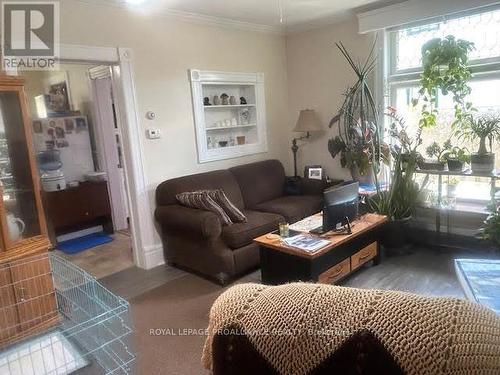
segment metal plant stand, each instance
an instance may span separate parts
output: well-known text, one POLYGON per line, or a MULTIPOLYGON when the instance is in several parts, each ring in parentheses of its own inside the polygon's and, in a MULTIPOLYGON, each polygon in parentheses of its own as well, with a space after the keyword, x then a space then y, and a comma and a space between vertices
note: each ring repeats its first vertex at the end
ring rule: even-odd
MULTIPOLYGON (((435 170, 420 170, 420 169, 415 172, 429 176, 434 175, 438 177, 438 183, 437 206, 435 220, 436 235, 439 237, 441 233, 441 218, 443 198, 442 186, 443 184, 443 177, 481 177, 490 179, 490 193, 491 199, 494 199, 497 192, 499 190, 496 186, 496 181, 500 179, 500 174, 496 171, 489 173, 478 173, 470 170, 460 171, 451 171, 445 170, 441 171, 435 170)), ((446 209, 447 215, 447 231, 450 232, 449 217, 449 208, 446 209)))

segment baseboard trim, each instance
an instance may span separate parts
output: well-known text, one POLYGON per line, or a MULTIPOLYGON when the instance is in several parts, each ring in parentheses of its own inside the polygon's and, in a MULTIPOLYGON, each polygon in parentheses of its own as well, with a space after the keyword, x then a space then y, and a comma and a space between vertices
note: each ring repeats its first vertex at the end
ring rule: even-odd
POLYGON ((162 244, 155 244, 144 249, 144 265, 143 269, 149 269, 165 264, 163 248, 162 244))

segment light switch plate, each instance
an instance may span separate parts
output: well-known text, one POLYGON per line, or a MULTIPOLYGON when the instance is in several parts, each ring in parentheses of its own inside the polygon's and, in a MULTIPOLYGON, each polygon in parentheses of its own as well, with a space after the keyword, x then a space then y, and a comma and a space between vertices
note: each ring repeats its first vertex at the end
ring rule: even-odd
POLYGON ((160 129, 154 128, 149 128, 148 130, 147 128, 146 134, 148 139, 157 139, 161 138, 161 133, 160 129))

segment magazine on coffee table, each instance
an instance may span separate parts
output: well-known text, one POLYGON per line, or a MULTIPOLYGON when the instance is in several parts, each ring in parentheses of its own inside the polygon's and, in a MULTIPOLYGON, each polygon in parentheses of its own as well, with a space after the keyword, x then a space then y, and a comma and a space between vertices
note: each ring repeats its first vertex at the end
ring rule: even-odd
POLYGON ((300 234, 295 236, 283 239, 283 241, 286 245, 300 249, 308 252, 313 253, 331 244, 331 242, 327 240, 316 237, 308 236, 300 234))

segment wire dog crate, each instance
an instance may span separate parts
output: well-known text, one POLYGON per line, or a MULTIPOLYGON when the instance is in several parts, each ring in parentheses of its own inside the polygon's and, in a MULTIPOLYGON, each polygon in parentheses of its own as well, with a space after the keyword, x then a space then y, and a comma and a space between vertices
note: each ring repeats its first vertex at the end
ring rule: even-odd
POLYGON ((131 345, 132 328, 129 303, 109 291, 92 276, 62 258, 52 254, 44 254, 0 266, 0 375, 52 375, 69 374, 77 371, 81 374, 132 374, 135 361, 135 354, 131 345))

